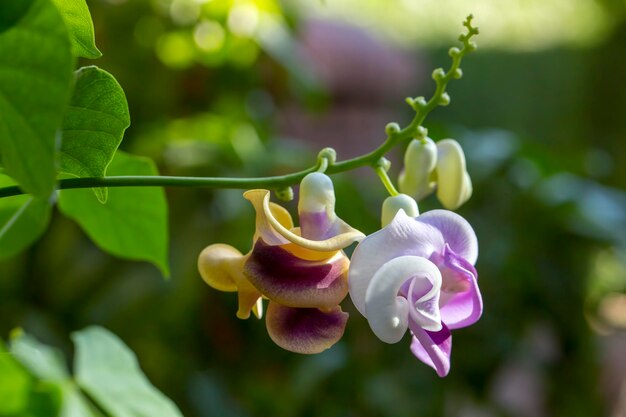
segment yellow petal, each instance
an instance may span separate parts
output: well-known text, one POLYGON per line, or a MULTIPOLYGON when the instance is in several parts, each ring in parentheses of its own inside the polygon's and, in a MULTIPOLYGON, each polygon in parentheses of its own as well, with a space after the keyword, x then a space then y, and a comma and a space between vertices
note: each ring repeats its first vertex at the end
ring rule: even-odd
POLYGON ((263 307, 262 304, 262 299, 259 292, 255 290, 251 291, 241 290, 238 293, 238 310, 236 314, 239 319, 248 319, 250 315, 251 310, 259 320, 262 316, 263 307))
POLYGON ((243 265, 248 256, 244 256, 235 248, 229 245, 223 244, 213 244, 204 249, 201 253, 198 259, 198 269, 204 281, 210 286, 218 290, 228 292, 238 291, 238 306, 237 317, 243 319, 249 318, 251 309, 259 319, 262 315, 262 308, 261 295, 257 289, 249 282, 243 273, 243 265))
POLYGON ((248 199, 254 206, 256 213, 256 224, 258 236, 266 243, 272 245, 283 245, 291 243, 310 250, 324 252, 333 252, 339 250, 364 237, 361 232, 348 226, 345 222, 341 221, 341 233, 328 239, 319 241, 310 240, 302 237, 287 228, 276 218, 272 212, 269 200, 270 194, 269 190, 251 190, 244 193, 244 198, 248 199))
POLYGON ((218 290, 228 292, 237 291, 237 286, 229 270, 233 261, 237 262, 243 255, 236 249, 230 245, 222 244, 214 244, 205 248, 200 254, 198 260, 198 267, 200 274, 205 282, 210 286, 218 290))

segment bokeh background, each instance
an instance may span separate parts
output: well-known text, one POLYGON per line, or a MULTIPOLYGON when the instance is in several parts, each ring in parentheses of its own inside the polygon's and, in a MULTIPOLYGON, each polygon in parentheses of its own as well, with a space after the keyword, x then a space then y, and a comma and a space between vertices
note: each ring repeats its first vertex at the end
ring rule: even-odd
MULTIPOLYGON (((302 356, 283 351, 270 342, 262 321, 235 319, 236 296, 208 289, 196 271, 196 256, 208 243, 225 242, 248 251, 254 226, 252 209, 238 191, 168 188, 172 276, 166 281, 152 265, 115 259, 95 247, 74 223, 57 213, 44 237, 24 253, 0 264, 0 335, 4 338, 18 325, 71 356, 70 331, 100 323, 120 336, 136 353, 147 376, 189 416, 434 416, 475 417, 510 416, 624 417, 626 411, 626 2, 617 0, 89 0, 99 48, 105 56, 96 63, 116 76, 126 92, 133 120, 121 149, 156 159, 163 175, 252 176, 285 173, 311 165, 319 148, 334 146, 341 160, 371 150, 383 141, 386 122, 408 123, 412 115, 403 97, 432 93, 431 69, 449 65, 446 49, 454 44, 465 15, 473 13, 481 30, 479 50, 463 61, 464 78, 450 85, 451 106, 437 109, 425 124, 434 140, 453 136, 464 145, 475 189, 473 198, 458 211, 475 226, 481 251, 477 267, 485 305, 484 317, 474 327, 455 331, 451 374, 443 380, 410 355, 408 338, 393 346, 380 343, 347 299, 342 306, 352 314, 343 341, 321 355, 302 356)), ((335 176, 339 215, 367 234, 377 230, 385 190, 369 169, 335 176)), ((400 170, 401 152, 390 154, 394 176, 400 170)), ((422 211, 439 207, 432 197, 420 204, 422 211)))

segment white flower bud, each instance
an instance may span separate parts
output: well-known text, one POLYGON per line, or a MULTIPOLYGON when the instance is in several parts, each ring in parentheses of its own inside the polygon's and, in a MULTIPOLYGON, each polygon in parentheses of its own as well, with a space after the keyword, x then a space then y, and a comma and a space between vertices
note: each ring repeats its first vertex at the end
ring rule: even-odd
POLYGON ((412 196, 419 201, 434 191, 435 187, 435 183, 433 180, 433 173, 436 167, 437 161, 437 146, 429 137, 422 140, 412 140, 408 147, 404 156, 404 169, 400 174, 398 183, 401 192, 412 196))
POLYGON ((470 177, 466 170, 466 162, 464 153, 458 142, 452 139, 443 139, 436 144, 438 154, 436 166, 437 182, 437 197, 444 207, 450 210, 455 210, 470 198, 472 193, 472 185, 470 177))
POLYGON ((331 179, 325 173, 313 172, 304 177, 300 184, 300 189, 298 209, 298 213, 307 212, 334 212, 335 202, 335 197, 333 184, 331 179))

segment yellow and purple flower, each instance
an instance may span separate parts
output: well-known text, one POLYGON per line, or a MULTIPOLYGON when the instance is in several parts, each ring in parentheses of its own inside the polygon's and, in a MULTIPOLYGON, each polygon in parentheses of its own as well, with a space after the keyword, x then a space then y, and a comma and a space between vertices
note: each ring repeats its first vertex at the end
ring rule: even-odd
POLYGON ((366 317, 374 333, 384 342, 395 343, 401 340, 408 328, 412 334, 411 350, 418 359, 435 369, 438 375, 443 377, 449 372, 452 341, 450 330, 466 327, 476 322, 482 314, 482 299, 477 283, 477 273, 474 267, 478 254, 477 238, 469 223, 460 216, 448 210, 432 210, 416 217, 407 216, 404 209, 399 209, 392 221, 381 230, 367 237, 357 246, 352 257, 349 273, 350 296, 357 309, 366 317))
POLYGON ((341 249, 364 237, 362 233, 348 225, 335 214, 335 196, 332 182, 329 177, 321 173, 311 173, 301 181, 298 209, 300 227, 295 227, 289 213, 282 207, 269 201, 270 194, 269 190, 250 190, 243 194, 252 204, 256 212, 256 229, 252 251, 245 255, 229 245, 219 244, 210 245, 201 252, 198 263, 201 276, 211 287, 224 291, 238 291, 239 301, 238 318, 248 318, 251 311, 260 318, 262 314, 262 298, 269 299, 266 321, 267 330, 273 341, 285 349, 300 353, 318 353, 328 348, 338 341, 343 334, 348 316, 339 305, 348 293, 347 274, 350 262, 341 249))

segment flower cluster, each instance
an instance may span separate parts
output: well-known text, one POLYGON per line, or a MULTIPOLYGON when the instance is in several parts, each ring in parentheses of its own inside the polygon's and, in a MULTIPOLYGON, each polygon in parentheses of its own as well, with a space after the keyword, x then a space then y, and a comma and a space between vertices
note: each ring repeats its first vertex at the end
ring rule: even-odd
MULTIPOLYGON (((243 194, 256 210, 256 230, 251 251, 244 255, 230 245, 214 244, 204 249, 199 257, 198 266, 203 279, 213 288, 223 291, 237 291, 239 299, 238 318, 248 318, 251 312, 261 319, 264 299, 268 300, 266 325, 270 338, 281 347, 297 353, 318 353, 330 347, 342 337, 348 316, 339 305, 348 293, 358 311, 367 319, 375 335, 388 344, 400 341, 408 329, 412 337, 411 350, 418 359, 434 368, 439 376, 446 376, 450 368, 451 330, 468 326, 476 322, 482 314, 482 299, 477 283, 477 273, 474 267, 478 254, 477 238, 470 224, 456 213, 446 210, 434 210, 420 215, 415 199, 403 193, 387 198, 382 205, 382 229, 366 237, 335 215, 335 196, 332 181, 325 174, 317 172, 307 175, 301 182, 298 209, 299 227, 295 227, 289 213, 281 206, 269 201, 269 190, 250 190, 243 194), (342 249, 356 241, 360 241, 349 261, 342 249)), ((405 157, 405 168, 400 177, 401 187, 420 199, 437 188, 439 198, 445 206, 458 207, 471 195, 471 182, 465 168, 465 159, 458 142, 448 139, 435 144, 427 138, 411 142, 405 157)))
POLYGON ((259 319, 262 314, 262 298, 269 299, 266 324, 269 335, 276 344, 290 351, 301 353, 318 353, 328 348, 338 341, 343 334, 348 316, 339 305, 348 293, 347 276, 349 261, 342 249, 365 236, 335 215, 335 198, 333 185, 329 177, 320 173, 311 173, 301 181, 298 211, 300 226, 296 229, 288 212, 282 207, 269 201, 270 192, 266 190, 253 190, 245 192, 243 196, 251 202, 256 212, 256 230, 251 251, 245 255, 229 245, 219 244, 210 245, 200 253, 198 264, 203 279, 213 288, 224 291, 237 291, 239 295, 239 308, 237 314, 238 318, 248 318, 251 310, 259 319))

